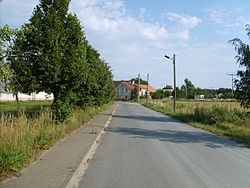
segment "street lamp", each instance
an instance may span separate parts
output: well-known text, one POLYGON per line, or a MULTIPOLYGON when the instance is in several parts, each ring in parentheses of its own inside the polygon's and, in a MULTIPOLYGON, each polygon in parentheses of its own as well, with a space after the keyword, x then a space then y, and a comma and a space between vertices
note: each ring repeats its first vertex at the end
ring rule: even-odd
POLYGON ((172 58, 166 55, 164 56, 165 58, 173 60, 173 64, 174 78, 174 97, 173 95, 174 98, 173 109, 175 113, 176 105, 176 75, 175 60, 175 56, 176 56, 174 53, 172 58))

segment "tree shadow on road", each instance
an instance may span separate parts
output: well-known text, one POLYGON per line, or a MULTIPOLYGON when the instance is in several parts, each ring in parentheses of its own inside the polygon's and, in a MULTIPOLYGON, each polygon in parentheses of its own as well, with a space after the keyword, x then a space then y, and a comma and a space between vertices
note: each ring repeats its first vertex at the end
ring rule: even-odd
POLYGON ((182 122, 178 120, 167 116, 153 116, 137 115, 114 115, 111 117, 115 118, 128 119, 134 120, 145 121, 160 122, 182 122))
POLYGON ((232 148, 240 148, 244 147, 244 146, 233 141, 228 138, 224 137, 217 136, 210 133, 205 132, 197 130, 198 131, 188 131, 170 130, 166 130, 162 129, 152 130, 140 128, 114 127, 109 127, 108 130, 110 132, 118 133, 122 135, 128 135, 134 137, 132 138, 151 139, 158 139, 159 141, 166 142, 176 143, 177 144, 200 143, 210 148, 214 148, 214 149, 223 147, 232 148))

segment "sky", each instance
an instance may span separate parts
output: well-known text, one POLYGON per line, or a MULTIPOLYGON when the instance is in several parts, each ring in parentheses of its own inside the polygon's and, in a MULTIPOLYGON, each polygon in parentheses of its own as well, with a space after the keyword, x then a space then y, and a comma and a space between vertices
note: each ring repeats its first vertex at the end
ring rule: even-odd
MULTIPOLYGON (((236 54, 233 46, 227 42, 234 38, 240 38, 245 42, 249 43, 245 29, 246 24, 250 24, 250 0, 244 0, 239 1, 231 0, 147 0, 71 0, 70 7, 70 11, 76 14, 80 20, 88 40, 94 48, 98 50, 102 58, 108 62, 112 69, 114 80, 127 80, 136 77, 140 74, 142 79, 146 80, 148 72, 150 76, 149 84, 157 88, 163 88, 166 84, 173 85, 173 63, 171 59, 164 58, 164 54, 171 57, 176 53, 176 66, 177 86, 182 86, 186 77, 197 87, 212 89, 224 87, 231 88, 231 77, 226 74, 234 72, 242 68, 236 62, 234 58, 236 54)), ((19 28, 25 23, 28 23, 34 8, 39 2, 39 0, 3 0, 0 4, 0 25, 8 24, 12 27, 19 28)))

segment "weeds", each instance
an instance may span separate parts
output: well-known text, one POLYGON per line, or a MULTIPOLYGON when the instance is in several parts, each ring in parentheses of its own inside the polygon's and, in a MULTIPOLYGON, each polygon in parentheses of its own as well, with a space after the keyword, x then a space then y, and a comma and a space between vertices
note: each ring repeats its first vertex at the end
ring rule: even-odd
POLYGON ((95 107, 84 109, 79 108, 75 109, 71 118, 64 123, 60 124, 56 124, 52 118, 52 113, 50 108, 43 108, 39 113, 39 115, 30 117, 25 111, 19 111, 18 115, 9 113, 2 113, 1 117, 0 126, 0 179, 4 177, 8 173, 17 171, 26 164, 31 162, 36 157, 37 153, 41 150, 47 149, 54 143, 58 140, 64 137, 67 133, 89 121, 91 118, 107 106, 101 107, 95 107))

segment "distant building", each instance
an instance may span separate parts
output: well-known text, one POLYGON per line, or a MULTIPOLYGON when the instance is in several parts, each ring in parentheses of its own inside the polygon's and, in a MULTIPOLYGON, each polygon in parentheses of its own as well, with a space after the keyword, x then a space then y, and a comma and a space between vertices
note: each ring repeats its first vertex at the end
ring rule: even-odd
POLYGON ((115 83, 115 91, 116 89, 115 99, 122 100, 127 100, 131 99, 131 96, 132 92, 135 88, 135 86, 131 83, 127 81, 117 81, 113 82, 115 83))
MULTIPOLYGON (((21 93, 18 93, 18 98, 20 101, 37 100, 52 100, 54 99, 53 94, 48 94, 44 92, 40 92, 38 93, 31 93, 30 95, 21 93)), ((10 92, 5 90, 5 84, 2 82, 0 82, 0 101, 15 101, 16 99, 16 98, 13 93, 10 92)))
MULTIPOLYGON (((131 99, 131 95, 133 90, 136 88, 138 89, 139 88, 138 84, 131 83, 130 81, 116 81, 114 82, 116 91, 115 98, 115 99, 122 100, 127 100, 131 99)), ((142 96, 146 96, 147 94, 147 87, 148 89, 148 95, 152 94, 150 93, 155 93, 157 90, 151 86, 143 85, 145 84, 140 84, 140 90, 139 95, 142 96)))
POLYGON ((205 96, 203 95, 194 95, 194 99, 196 100, 200 100, 205 98, 205 96))

